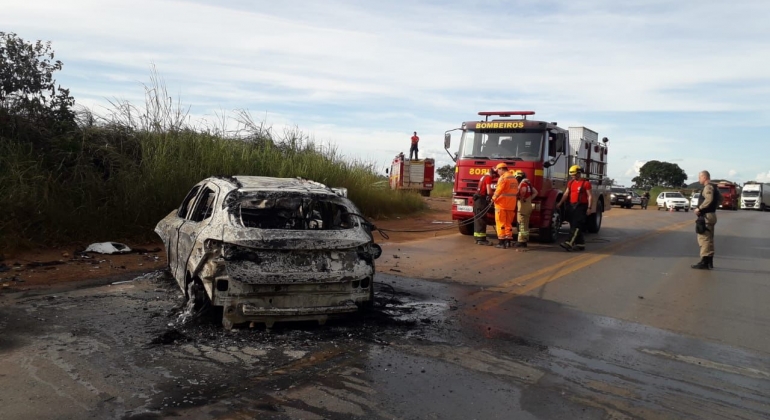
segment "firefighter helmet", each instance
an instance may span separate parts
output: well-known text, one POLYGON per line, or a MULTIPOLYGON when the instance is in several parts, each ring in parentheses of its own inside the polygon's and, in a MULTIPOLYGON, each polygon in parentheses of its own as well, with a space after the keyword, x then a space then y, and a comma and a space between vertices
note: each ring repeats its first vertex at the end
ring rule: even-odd
POLYGON ((517 170, 514 174, 514 176, 518 178, 518 177, 525 178, 526 178, 526 174, 521 170, 517 170))
POLYGON ((574 175, 580 173, 584 172, 583 171, 581 167, 577 165, 574 165, 569 168, 569 175, 574 175))
POLYGON ((494 170, 496 171, 500 169, 507 169, 507 164, 503 163, 499 163, 499 164, 495 166, 494 170))

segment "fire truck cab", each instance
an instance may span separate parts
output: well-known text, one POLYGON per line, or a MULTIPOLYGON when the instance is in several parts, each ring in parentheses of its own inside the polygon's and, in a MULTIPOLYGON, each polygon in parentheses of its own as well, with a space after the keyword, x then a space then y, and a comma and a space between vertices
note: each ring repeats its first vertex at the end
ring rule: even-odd
MULTIPOLYGON (((611 210, 609 187, 610 182, 607 178, 607 138, 598 139, 598 133, 584 127, 561 128, 554 122, 531 120, 526 117, 534 115, 534 111, 485 111, 477 113, 484 119, 464 122, 461 127, 446 132, 444 147, 456 163, 452 208, 452 220, 466 221, 473 218, 473 196, 477 190, 480 177, 500 162, 506 163, 510 170, 522 170, 538 191, 530 221, 530 227, 537 230, 540 242, 556 242, 560 228, 564 221, 564 208, 555 208, 569 182, 568 167, 578 164, 583 170, 583 177, 588 179, 592 184, 595 213, 589 216, 587 230, 592 233, 598 232, 601 227, 603 212, 611 210), (450 152, 452 131, 460 131, 459 146, 456 153, 450 152)), ((459 229, 463 235, 473 235, 473 223, 461 223, 459 229)), ((494 225, 494 215, 492 210, 484 216, 490 224, 494 225)))

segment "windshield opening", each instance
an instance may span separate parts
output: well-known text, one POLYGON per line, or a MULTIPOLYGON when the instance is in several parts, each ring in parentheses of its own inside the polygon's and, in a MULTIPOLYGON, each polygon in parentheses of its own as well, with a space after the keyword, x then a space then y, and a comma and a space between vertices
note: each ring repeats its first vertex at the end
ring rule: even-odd
POLYGON ((681 193, 675 192, 677 193, 667 193, 667 197, 672 198, 684 198, 684 197, 681 193))
POLYGON ((760 196, 759 191, 748 191, 744 190, 742 194, 745 197, 756 197, 760 196))
POLYGON ((265 197, 252 196, 241 199, 231 212, 233 219, 245 228, 270 229, 303 230, 333 230, 350 229, 358 225, 357 217, 351 216, 351 212, 348 208, 332 199, 327 199, 297 195, 293 196, 265 197))
POLYGON ((731 194, 729 193, 731 192, 730 188, 718 188, 720 193, 723 195, 731 194))
POLYGON ((460 157, 467 158, 488 158, 511 159, 526 161, 540 161, 544 132, 540 130, 522 129, 502 132, 484 130, 480 131, 467 130, 463 133, 460 145, 460 157))

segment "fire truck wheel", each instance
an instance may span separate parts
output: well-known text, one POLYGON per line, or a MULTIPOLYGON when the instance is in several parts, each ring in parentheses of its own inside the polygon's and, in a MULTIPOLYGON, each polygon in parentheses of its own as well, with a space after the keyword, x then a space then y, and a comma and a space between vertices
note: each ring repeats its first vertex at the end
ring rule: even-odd
POLYGON ((599 232, 602 223, 603 215, 603 202, 599 201, 597 204, 597 208, 595 213, 591 214, 588 218, 587 223, 587 231, 590 233, 595 233, 599 232))
POLYGON ((562 220, 561 213, 558 209, 553 213, 550 226, 546 228, 539 228, 539 241, 543 243, 555 243, 558 239, 559 230, 562 224, 562 220))
POLYGON ((460 233, 467 236, 473 235, 474 231, 473 223, 469 223, 471 219, 460 220, 459 231, 460 233))
POLYGON ((421 196, 425 197, 429 197, 431 192, 430 190, 421 190, 420 192, 421 196))

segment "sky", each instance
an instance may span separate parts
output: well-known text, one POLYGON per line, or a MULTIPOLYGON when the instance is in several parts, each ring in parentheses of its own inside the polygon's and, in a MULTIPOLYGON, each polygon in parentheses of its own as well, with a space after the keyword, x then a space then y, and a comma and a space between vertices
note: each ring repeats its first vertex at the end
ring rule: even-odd
POLYGON ((319 144, 332 145, 347 158, 370 162, 383 172, 397 152, 408 152, 412 131, 419 132, 421 157, 434 157, 439 167, 453 162, 443 147, 443 133, 473 119, 483 110, 534 110, 536 119, 558 122, 560 126, 586 126, 609 138, 609 175, 627 187, 645 161, 658 160, 679 164, 694 183, 700 170, 709 170, 715 179, 770 181, 770 81, 770 3, 766 0, 686 0, 452 1, 392 0, 387 2, 332 0, 323 1, 197 0, 0 0, 0 31, 15 33, 27 41, 48 40, 65 67, 55 75, 57 82, 70 90, 79 105, 104 114, 117 99, 141 106, 154 67, 174 99, 187 106, 195 124, 212 124, 243 109, 278 132, 296 126, 319 144))

